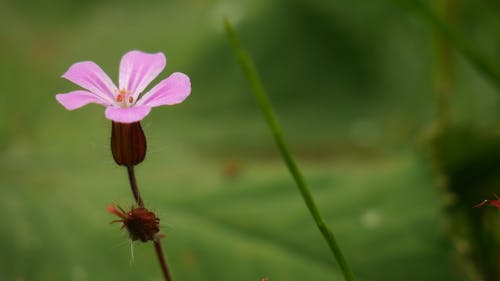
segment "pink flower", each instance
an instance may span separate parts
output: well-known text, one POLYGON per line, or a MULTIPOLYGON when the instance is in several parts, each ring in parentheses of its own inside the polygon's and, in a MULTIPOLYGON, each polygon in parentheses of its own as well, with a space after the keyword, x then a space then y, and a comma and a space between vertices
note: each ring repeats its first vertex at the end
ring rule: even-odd
POLYGON ((119 71, 119 88, 115 85, 109 77, 98 65, 91 61, 78 62, 72 65, 62 77, 85 89, 73 91, 63 94, 57 94, 56 98, 67 110, 74 110, 90 103, 100 104, 106 107, 105 114, 106 118, 119 123, 133 123, 141 120, 148 115, 152 107, 178 104, 185 100, 190 94, 191 86, 189 77, 182 73, 176 72, 160 82, 148 92, 142 94, 151 81, 156 78, 166 65, 166 59, 163 53, 150 54, 135 50, 127 52, 121 59, 119 71))

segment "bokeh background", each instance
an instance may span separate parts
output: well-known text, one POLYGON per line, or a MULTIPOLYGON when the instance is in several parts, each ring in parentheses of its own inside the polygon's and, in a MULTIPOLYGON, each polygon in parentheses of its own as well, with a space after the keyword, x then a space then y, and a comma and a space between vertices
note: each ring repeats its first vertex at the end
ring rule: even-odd
MULTIPOLYGON (((451 123, 492 135, 499 130, 500 111, 499 94, 488 80, 452 48, 448 52, 450 68, 441 67, 439 38, 426 18, 401 1, 339 0, 243 0, 129 1, 1 0, 0 13, 0 280, 17 281, 46 280, 162 280, 151 244, 134 243, 134 262, 126 233, 108 223, 115 218, 105 211, 109 202, 129 206, 132 201, 125 170, 113 162, 109 148, 110 122, 104 118, 102 106, 91 105, 70 113, 57 103, 53 95, 78 88, 60 77, 75 61, 91 60, 99 64, 116 82, 120 57, 130 49, 165 53, 169 63, 156 82, 177 70, 188 74, 193 84, 190 98, 179 106, 155 109, 142 123, 148 139, 148 159, 136 169, 139 185, 146 204, 160 214, 168 258, 175 280, 280 280, 343 280, 276 149, 223 31, 222 16, 228 14, 260 71, 288 141, 323 212, 359 280, 471 280, 477 276, 467 265, 467 240, 453 239, 445 210, 451 199, 441 187, 444 181, 427 150, 437 119, 436 84, 445 79, 452 94, 447 103, 451 123), (438 72, 447 70, 453 79, 442 78, 438 72)), ((500 66, 500 4, 496 0, 474 1, 426 1, 439 11, 438 3, 455 2, 453 26, 493 65, 500 66)), ((500 189, 494 180, 476 197, 466 198, 466 206, 472 206, 500 189)))

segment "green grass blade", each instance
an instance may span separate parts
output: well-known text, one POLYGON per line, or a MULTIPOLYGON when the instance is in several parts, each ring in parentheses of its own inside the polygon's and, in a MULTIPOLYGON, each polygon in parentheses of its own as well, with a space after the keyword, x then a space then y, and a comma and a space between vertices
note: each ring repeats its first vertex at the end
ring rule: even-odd
POLYGON ((467 60, 486 78, 494 85, 500 93, 500 71, 494 67, 464 39, 462 35, 451 28, 433 12, 429 6, 420 0, 394 0, 404 4, 408 8, 420 13, 428 22, 434 26, 436 30, 440 32, 443 37, 450 41, 457 51, 461 53, 464 57, 467 60))
POLYGON ((344 276, 346 281, 355 281, 354 276, 340 248, 332 231, 325 222, 320 213, 309 189, 300 170, 297 165, 288 148, 274 113, 271 102, 266 92, 254 65, 250 57, 242 47, 240 42, 229 20, 225 17, 224 22, 226 32, 240 64, 252 89, 254 95, 268 125, 271 130, 273 136, 286 165, 293 177, 296 183, 301 195, 317 226, 327 243, 333 254, 344 276))

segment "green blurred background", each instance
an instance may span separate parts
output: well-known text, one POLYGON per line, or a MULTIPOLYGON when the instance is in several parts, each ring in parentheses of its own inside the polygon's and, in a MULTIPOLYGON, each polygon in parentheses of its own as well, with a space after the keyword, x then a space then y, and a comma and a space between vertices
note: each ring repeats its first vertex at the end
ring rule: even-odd
MULTIPOLYGON (((168 65, 156 82, 177 70, 189 74, 193 91, 187 101, 177 106, 157 108, 142 122, 148 139, 148 159, 137 168, 138 183, 146 203, 160 215, 165 236, 164 245, 175 280, 272 280, 343 280, 332 257, 310 217, 289 174, 283 164, 222 29, 222 15, 229 15, 256 64, 272 99, 287 139, 325 216, 332 227, 358 280, 469 280, 460 264, 456 249, 447 233, 442 208, 446 200, 426 149, 425 133, 436 121, 436 37, 426 20, 398 1, 344 0, 280 0, 90 1, 0 1, 0 280, 24 281, 39 280, 162 280, 151 244, 134 243, 135 260, 131 263, 130 245, 124 232, 108 222, 116 218, 106 212, 106 205, 111 202, 128 206, 133 202, 124 170, 114 164, 109 148, 110 122, 104 118, 104 109, 94 104, 70 113, 55 101, 54 95, 78 88, 60 77, 72 63, 88 59, 97 63, 116 81, 120 57, 130 49, 166 53, 168 65)), ((458 54, 453 52, 454 71, 453 94, 450 105, 453 124, 471 124, 487 132, 498 131, 500 118, 499 95, 488 81, 458 54)), ((482 1, 458 1, 455 26, 492 65, 500 65, 500 3, 494 0, 482 1)), ((500 190, 497 184, 484 196, 500 190)), ((473 197, 467 205, 479 203, 473 197)))

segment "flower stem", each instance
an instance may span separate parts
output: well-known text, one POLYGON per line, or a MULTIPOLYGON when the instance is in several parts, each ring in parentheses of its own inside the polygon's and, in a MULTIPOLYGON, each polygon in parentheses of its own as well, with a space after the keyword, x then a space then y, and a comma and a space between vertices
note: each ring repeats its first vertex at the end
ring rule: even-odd
MULTIPOLYGON (((153 242, 157 258, 163 273, 165 281, 171 281, 173 280, 169 271, 168 267, 161 245, 160 239, 156 238, 153 242)), ((142 199, 140 195, 136 180, 134 166, 127 166, 127 171, 129 180, 134 198, 139 207, 144 208, 144 204, 142 199)))
POLYGON ((162 249, 161 242, 159 239, 159 238, 154 240, 154 245, 157 257, 164 276, 166 281, 171 281, 173 280, 169 271, 165 257, 165 256, 162 249))
POLYGON ((144 206, 143 200, 142 199, 140 195, 136 180, 134 168, 133 164, 129 166, 127 166, 127 168, 128 176, 131 187, 132 192, 135 200, 139 207, 143 208, 144 206))
POLYGON ((327 243, 343 274, 346 281, 355 281, 354 276, 340 248, 332 231, 323 219, 308 187, 294 159, 289 151, 273 110, 271 102, 266 92, 258 74, 249 56, 242 47, 240 42, 228 19, 224 18, 224 23, 227 35, 237 56, 239 62, 248 80, 258 104, 271 131, 275 141, 287 167, 294 179, 305 203, 317 226, 327 243))

